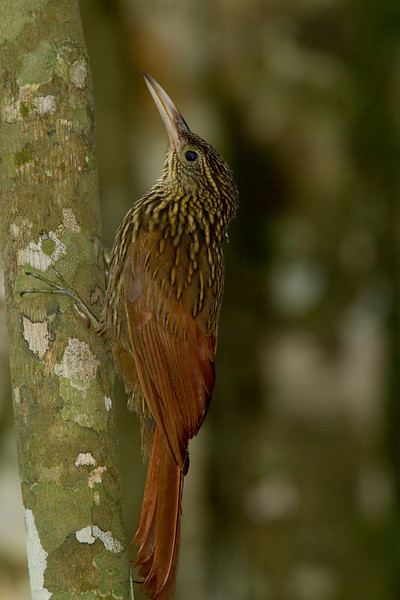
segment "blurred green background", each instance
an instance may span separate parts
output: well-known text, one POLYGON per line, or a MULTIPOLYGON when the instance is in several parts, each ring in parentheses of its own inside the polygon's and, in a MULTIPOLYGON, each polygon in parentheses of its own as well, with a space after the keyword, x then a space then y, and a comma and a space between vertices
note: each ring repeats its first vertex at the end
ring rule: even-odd
MULTIPOLYGON (((183 600, 394 600, 400 597, 400 216, 399 193, 400 115, 400 3, 362 0, 80 0, 95 87, 99 170, 105 246, 111 246, 116 227, 134 200, 144 194, 160 173, 168 137, 140 74, 147 70, 165 87, 194 131, 216 146, 234 169, 241 196, 240 212, 232 228, 226 254, 226 284, 217 363, 217 387, 207 421, 191 448, 191 469, 185 484, 181 556, 176 599, 183 600)), ((0 600, 28 600, 23 526, 9 390, 3 302, 1 315, 0 472, 0 600)), ((133 533, 137 523, 145 470, 141 462, 136 416, 127 414, 120 390, 121 459, 124 476, 124 500, 127 531, 133 533)))

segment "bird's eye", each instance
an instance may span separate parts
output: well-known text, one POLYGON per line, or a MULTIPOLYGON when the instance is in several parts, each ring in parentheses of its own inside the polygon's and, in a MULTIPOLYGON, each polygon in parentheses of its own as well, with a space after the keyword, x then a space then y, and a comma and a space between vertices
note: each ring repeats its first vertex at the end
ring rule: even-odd
POLYGON ((198 155, 195 151, 191 150, 189 150, 185 152, 185 157, 187 161, 191 162, 196 160, 198 156, 198 155))

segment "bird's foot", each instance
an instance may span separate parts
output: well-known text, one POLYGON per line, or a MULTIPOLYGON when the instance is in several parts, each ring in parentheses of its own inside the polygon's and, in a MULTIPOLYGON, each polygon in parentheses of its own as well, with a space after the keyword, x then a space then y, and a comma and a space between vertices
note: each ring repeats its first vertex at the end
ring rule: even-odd
POLYGON ((39 273, 29 271, 25 271, 25 274, 30 277, 34 278, 49 286, 48 288, 32 288, 26 289, 20 292, 21 297, 26 295, 35 293, 58 294, 70 297, 73 301, 74 307, 80 317, 85 323, 88 328, 92 327, 96 330, 99 326, 99 320, 86 303, 82 299, 76 291, 70 286, 56 267, 52 266, 51 268, 59 282, 51 280, 39 273))

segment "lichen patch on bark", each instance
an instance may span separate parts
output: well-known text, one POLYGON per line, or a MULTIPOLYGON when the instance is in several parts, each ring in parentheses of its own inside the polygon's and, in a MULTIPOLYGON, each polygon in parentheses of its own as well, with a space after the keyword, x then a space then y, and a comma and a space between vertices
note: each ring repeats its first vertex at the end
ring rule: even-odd
POLYGON ((18 121, 18 120, 22 121, 22 117, 20 109, 20 104, 18 100, 10 99, 8 102, 4 101, 1 108, 1 115, 4 121, 8 123, 12 123, 18 121))
POLYGON ((69 71, 69 75, 71 83, 79 89, 84 89, 86 84, 87 76, 87 68, 85 60, 77 60, 70 66, 69 71))
POLYGON ((92 534, 92 526, 88 526, 76 532, 75 531, 76 538, 80 543, 93 544, 96 540, 96 539, 92 534))
POLYGON ((96 464, 96 460, 90 452, 85 452, 87 453, 79 453, 77 457, 74 464, 78 468, 82 466, 95 466, 96 464))
POLYGON ((14 386, 16 387, 13 387, 13 396, 14 402, 17 407, 20 405, 21 399, 20 389, 18 386, 14 386))
POLYGON ((119 540, 114 539, 110 531, 103 531, 96 525, 92 526, 88 526, 80 530, 75 533, 77 539, 80 543, 84 543, 93 544, 97 539, 101 541, 104 545, 106 549, 114 553, 119 553, 123 551, 123 546, 119 540))
POLYGON ((111 531, 102 531, 99 527, 95 525, 92 529, 92 534, 103 543, 106 549, 114 553, 119 553, 123 550, 123 546, 119 540, 114 539, 111 531))
POLYGON ((22 320, 23 324, 23 335, 28 344, 30 351, 34 353, 39 359, 43 359, 50 346, 50 337, 47 320, 44 321, 34 322, 25 316, 24 315, 22 320))
POLYGON ((107 467, 105 466, 98 466, 97 468, 93 469, 88 478, 88 485, 92 490, 96 483, 97 484, 102 483, 102 476, 105 471, 107 471, 107 467))
POLYGON ((82 387, 76 385, 76 380, 79 380, 85 384, 96 378, 97 369, 100 363, 91 351, 87 342, 74 338, 68 338, 68 344, 64 352, 62 362, 55 364, 55 374, 70 380, 73 387, 82 387))
POLYGON ((62 213, 63 211, 63 224, 66 229, 74 233, 79 233, 81 230, 80 226, 77 221, 76 217, 72 209, 70 208, 63 208, 62 213))
POLYGON ((39 116, 43 116, 47 114, 51 114, 55 112, 57 107, 56 99, 54 95, 48 95, 44 96, 40 96, 37 100, 37 109, 39 116))
POLYGON ((43 549, 35 522, 34 515, 31 509, 25 509, 25 519, 27 535, 27 547, 28 563, 32 596, 33 600, 48 600, 52 595, 44 586, 44 576, 47 566, 48 553, 43 549))
POLYGON ((14 223, 11 223, 9 228, 9 232, 13 239, 17 239, 19 235, 20 229, 18 225, 14 223))
POLYGON ((29 265, 37 270, 46 271, 50 265, 58 260, 62 255, 66 254, 66 246, 57 236, 55 232, 52 231, 40 234, 38 242, 31 241, 27 246, 18 252, 18 265, 29 265))

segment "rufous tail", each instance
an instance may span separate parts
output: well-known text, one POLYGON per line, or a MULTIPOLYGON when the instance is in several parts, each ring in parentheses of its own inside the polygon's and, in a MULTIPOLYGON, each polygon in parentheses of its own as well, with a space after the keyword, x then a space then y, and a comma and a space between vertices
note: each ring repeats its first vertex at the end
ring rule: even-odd
POLYGON ((183 482, 183 473, 176 464, 164 439, 164 434, 156 428, 154 435, 145 488, 139 527, 132 541, 139 547, 134 563, 144 580, 143 585, 144 591, 150 600, 170 600, 175 588, 176 572, 179 548, 181 505, 183 482))

